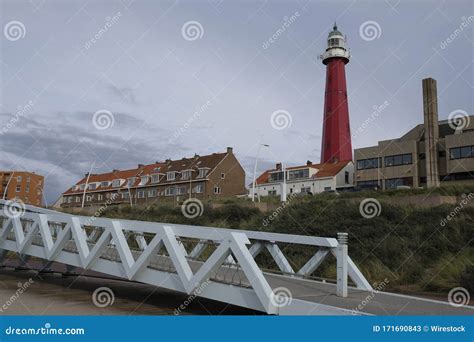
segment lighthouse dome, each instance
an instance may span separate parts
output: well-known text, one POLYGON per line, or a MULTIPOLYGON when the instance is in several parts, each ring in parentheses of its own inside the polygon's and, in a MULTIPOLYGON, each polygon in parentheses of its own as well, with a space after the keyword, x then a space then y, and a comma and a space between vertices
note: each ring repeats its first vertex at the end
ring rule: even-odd
POLYGON ((335 24, 334 23, 333 30, 329 33, 329 37, 336 36, 343 36, 341 32, 337 29, 337 25, 335 24))

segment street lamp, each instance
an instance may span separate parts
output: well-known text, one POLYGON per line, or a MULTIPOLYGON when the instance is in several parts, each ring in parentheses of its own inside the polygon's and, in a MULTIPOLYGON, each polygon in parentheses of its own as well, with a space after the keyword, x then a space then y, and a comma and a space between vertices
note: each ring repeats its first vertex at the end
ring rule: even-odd
POLYGON ((5 200, 7 193, 9 185, 11 181, 14 176, 15 171, 12 171, 12 174, 11 174, 9 179, 5 187, 3 195, 3 200, 5 200))
POLYGON ((86 192, 87 190, 89 179, 95 164, 95 161, 94 161, 91 166, 90 170, 87 176, 85 186, 84 188, 82 201, 81 208, 84 208, 86 192))
POLYGON ((259 144, 258 150, 257 151, 255 163, 254 170, 253 178, 252 195, 252 202, 255 202, 255 194, 256 180, 256 176, 258 160, 260 150, 262 146, 265 147, 269 147, 269 145, 267 144, 259 144))

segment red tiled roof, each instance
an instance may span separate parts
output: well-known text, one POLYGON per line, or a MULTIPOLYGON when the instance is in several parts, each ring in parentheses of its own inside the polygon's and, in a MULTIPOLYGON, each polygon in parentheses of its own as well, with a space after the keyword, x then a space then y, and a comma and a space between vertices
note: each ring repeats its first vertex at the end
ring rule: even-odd
MULTIPOLYGON (((291 167, 287 167, 286 170, 291 170, 300 169, 308 167, 311 168, 318 169, 318 172, 313 175, 312 179, 327 177, 331 177, 336 175, 351 161, 340 161, 342 162, 314 164, 298 166, 291 167)), ((272 170, 267 170, 260 175, 256 180, 257 185, 268 183, 271 172, 279 171, 276 169, 270 169, 272 170)))
MULTIPOLYGON (((187 170, 193 170, 191 179, 198 179, 198 170, 202 168, 209 168, 208 174, 223 160, 227 153, 213 153, 213 154, 202 156, 197 156, 190 158, 185 158, 178 160, 168 160, 164 162, 158 162, 146 165, 139 165, 136 169, 118 170, 106 173, 98 174, 93 174, 89 177, 88 184, 99 182, 110 181, 121 179, 127 180, 132 177, 137 177, 134 184, 129 187, 134 188, 140 184, 140 177, 159 173, 164 174, 171 171, 180 172, 187 170)), ((94 191, 98 191, 127 188, 126 181, 122 186, 113 188, 111 185, 107 187, 100 186, 94 191)), ((84 190, 73 190, 74 186, 62 194, 65 195, 83 193, 84 190)), ((159 181, 157 185, 174 183, 180 181, 179 177, 173 181, 167 181, 165 177, 159 181)), ((74 185, 78 186, 87 182, 87 174, 74 185)), ((145 185, 151 184, 149 179, 149 181, 145 185)), ((190 181, 188 179, 182 181, 190 181)))

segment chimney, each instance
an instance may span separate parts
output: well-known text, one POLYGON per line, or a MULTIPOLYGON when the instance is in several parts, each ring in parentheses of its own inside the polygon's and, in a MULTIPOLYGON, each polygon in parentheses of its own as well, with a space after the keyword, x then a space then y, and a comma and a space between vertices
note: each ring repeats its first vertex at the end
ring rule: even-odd
POLYGON ((138 164, 138 168, 140 168, 144 167, 144 164, 138 164))
POLYGON ((437 92, 437 81, 431 78, 422 79, 423 100, 424 122, 424 133, 425 151, 426 157, 425 161, 426 165, 426 184, 428 188, 441 186, 440 185, 438 163, 438 150, 439 132, 438 115, 437 92))
POLYGON ((282 170, 282 163, 277 163, 276 166, 276 170, 282 170))
POLYGON ((116 173, 120 171, 117 169, 113 169, 113 171, 111 172, 116 173))
POLYGON ((307 160, 306 164, 307 166, 311 166, 312 164, 313 163, 309 160, 307 160))
POLYGON ((227 152, 228 154, 232 154, 233 152, 233 148, 231 147, 227 147, 227 152))

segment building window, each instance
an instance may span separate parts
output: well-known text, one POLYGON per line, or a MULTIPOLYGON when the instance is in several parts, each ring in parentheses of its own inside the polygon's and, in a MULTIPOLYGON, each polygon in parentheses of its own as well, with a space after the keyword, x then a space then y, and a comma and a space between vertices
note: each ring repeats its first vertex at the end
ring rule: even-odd
POLYGON ((309 187, 302 187, 301 189, 301 193, 311 193, 311 188, 309 187))
POLYGON ((168 187, 167 189, 166 187, 165 194, 167 196, 171 196, 175 195, 175 188, 173 187, 168 187))
POLYGON ((225 173, 221 173, 221 179, 225 179, 225 173))
POLYGON ((15 190, 17 193, 21 191, 21 186, 19 185, 17 185, 15 190))
POLYGON ((324 191, 327 192, 332 190, 332 188, 330 187, 324 187, 324 191))
POLYGON ((217 186, 215 186, 214 189, 214 194, 220 194, 221 192, 221 188, 217 186))
POLYGON ((345 183, 348 184, 350 183, 350 175, 348 171, 345 171, 345 183))
POLYGON ((148 197, 156 197, 157 195, 157 191, 156 189, 152 189, 148 191, 148 197))
POLYGON ((407 165, 412 164, 412 155, 411 153, 409 154, 405 154, 389 156, 385 157, 385 165, 386 167, 403 165, 407 165))
POLYGON ((88 189, 91 190, 95 190, 97 188, 97 184, 95 183, 92 183, 88 184, 88 189))
POLYGON ((167 179, 168 181, 172 181, 175 180, 175 171, 170 171, 172 172, 167 172, 167 179))
POLYGON ((474 146, 462 146, 464 147, 460 147, 452 148, 450 150, 450 159, 458 159, 469 158, 474 157, 474 146))
POLYGON ((155 174, 151 175, 151 183, 158 183, 159 181, 159 174, 155 174))
POLYGON ((299 170, 293 170, 288 172, 288 179, 291 180, 297 179, 308 178, 309 176, 309 169, 307 168, 299 170))
POLYGON ((367 159, 357 160, 357 169, 360 170, 376 168, 380 167, 379 166, 378 158, 371 158, 367 159))
POLYGON ((130 198, 130 194, 127 190, 127 192, 123 192, 122 195, 122 199, 128 199, 130 198))
POLYGON ((110 186, 110 182, 108 181, 104 181, 102 182, 101 183, 101 187, 109 187, 110 186))
POLYGON ((27 181, 26 179, 27 183, 30 183, 31 179, 31 177, 29 176, 27 176, 27 181))
POLYGON ((131 187, 135 184, 136 180, 136 177, 131 177, 128 179, 127 186, 127 187, 131 187))
POLYGON ((80 190, 84 190, 85 188, 85 184, 81 184, 79 187, 80 190))
POLYGON ((181 179, 184 180, 189 180, 191 177, 191 172, 193 171, 189 170, 186 170, 182 172, 181 179))
POLYGON ((102 201, 103 199, 103 195, 102 194, 98 194, 98 201, 102 201))
POLYGON ((139 185, 142 186, 147 184, 149 180, 149 177, 147 176, 142 176, 140 180, 140 181, 139 185))
POLYGON ((206 176, 209 170, 209 168, 200 168, 199 171, 198 178, 202 178, 206 176))
POLYGON ((178 195, 186 194, 187 192, 187 188, 186 186, 182 186, 178 188, 178 195))
POLYGON ((204 186, 201 184, 197 185, 196 185, 193 190, 194 193, 203 193, 204 186))
POLYGON ((75 202, 78 203, 80 203, 81 199, 81 197, 80 196, 76 196, 75 198, 75 202))
POLYGON ((29 193, 30 188, 28 184, 27 184, 25 188, 25 192, 28 193, 29 193))
POLYGON ((141 190, 137 192, 137 197, 140 198, 145 198, 145 191, 143 190, 141 190))
POLYGON ((114 181, 113 179, 112 186, 113 187, 120 187, 121 183, 121 180, 119 179, 115 179, 114 181))
POLYGON ((17 182, 21 182, 22 180, 22 176, 17 176, 16 178, 17 182))
POLYGON ((88 195, 86 197, 86 201, 89 202, 92 200, 92 196, 88 195))
POLYGON ((408 186, 412 187, 413 185, 413 178, 411 177, 404 177, 402 178, 386 179, 385 182, 385 188, 388 189, 394 189, 398 187, 399 186, 408 186))
POLYGON ((281 171, 279 172, 274 172, 270 174, 270 182, 274 182, 283 181, 283 172, 281 171))
POLYGON ((277 194, 276 190, 269 190, 268 192, 268 196, 276 196, 277 194))

